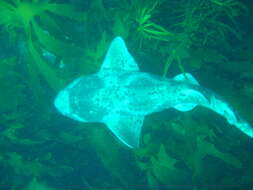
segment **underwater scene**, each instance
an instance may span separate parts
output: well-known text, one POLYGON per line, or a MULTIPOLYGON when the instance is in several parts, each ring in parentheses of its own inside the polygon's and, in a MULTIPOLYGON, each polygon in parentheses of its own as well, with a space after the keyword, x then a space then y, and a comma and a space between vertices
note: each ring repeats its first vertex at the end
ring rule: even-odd
POLYGON ((0 190, 253 190, 253 4, 253 0, 0 0, 0 190))

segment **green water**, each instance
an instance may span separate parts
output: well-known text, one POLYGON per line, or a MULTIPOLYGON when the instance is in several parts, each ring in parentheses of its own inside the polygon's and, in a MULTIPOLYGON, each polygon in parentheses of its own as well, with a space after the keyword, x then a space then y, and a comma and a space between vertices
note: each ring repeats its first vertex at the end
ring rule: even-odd
POLYGON ((253 2, 249 0, 87 0, 57 0, 53 1, 33 0, 1 0, 0 7, 0 190, 133 190, 137 189, 156 190, 253 190, 253 139, 227 123, 222 117, 204 108, 196 108, 190 112, 181 112, 171 109, 145 117, 139 149, 130 149, 121 144, 103 124, 83 124, 64 117, 57 112, 53 105, 54 99, 59 90, 79 76, 91 74, 99 70, 110 42, 116 36, 122 36, 135 60, 142 71, 166 77, 172 77, 183 72, 191 73, 196 77, 201 85, 219 94, 231 104, 243 118, 252 124, 253 92, 253 22, 253 2))

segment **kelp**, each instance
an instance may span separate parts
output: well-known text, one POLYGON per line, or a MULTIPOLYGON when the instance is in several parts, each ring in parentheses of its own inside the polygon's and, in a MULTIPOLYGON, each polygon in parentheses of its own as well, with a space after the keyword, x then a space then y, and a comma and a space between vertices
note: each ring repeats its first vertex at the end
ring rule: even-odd
POLYGON ((44 175, 48 176, 55 177, 63 176, 71 172, 74 172, 72 168, 65 165, 62 165, 58 163, 54 163, 54 160, 49 156, 44 156, 36 158, 34 158, 30 155, 24 155, 20 153, 16 152, 9 152, 2 154, 0 158, 0 162, 1 166, 5 166, 11 170, 13 175, 7 180, 9 181, 2 181, 3 184, 7 183, 11 181, 12 181, 12 187, 17 189, 22 187, 23 190, 25 185, 27 188, 31 186, 35 188, 36 187, 44 186, 46 187, 45 183, 34 184, 33 185, 34 181, 28 181, 27 183, 27 179, 32 178, 30 179, 39 178, 44 175))
MULTIPOLYGON (((228 0, 224 1, 219 1, 211 0, 205 1, 201 0, 187 1, 182 0, 181 3, 181 8, 172 10, 172 16, 174 13, 174 18, 176 23, 171 25, 171 31, 175 33, 175 37, 170 38, 169 43, 173 42, 172 43, 171 49, 173 49, 169 54, 163 70, 163 76, 167 76, 168 69, 172 63, 176 63, 179 66, 180 70, 184 72, 186 66, 192 66, 190 65, 183 66, 183 62, 187 59, 191 59, 191 54, 192 48, 196 48, 213 47, 213 42, 217 43, 220 42, 225 46, 229 40, 228 36, 231 34, 235 36, 239 40, 241 40, 241 32, 238 28, 236 18, 240 15, 247 13, 247 8, 243 4, 238 1, 232 1, 228 0), (183 54, 181 52, 182 50, 188 52, 183 54)), ((203 55, 199 54, 200 58, 203 55)))
POLYGON ((33 176, 35 177, 39 175, 42 171, 46 169, 46 168, 41 165, 37 160, 31 161, 25 160, 21 154, 15 152, 11 152, 6 155, 7 158, 5 158, 4 162, 13 169, 14 169, 15 174, 18 175, 33 176))
POLYGON ((81 65, 81 70, 83 73, 88 71, 92 71, 94 72, 98 71, 103 61, 103 59, 106 53, 108 46, 110 42, 110 41, 108 38, 108 37, 107 33, 103 32, 101 35, 101 37, 97 44, 95 44, 95 47, 91 47, 91 46, 85 50, 85 56, 89 59, 85 61, 88 63, 86 64, 81 65))
POLYGON ((150 41, 154 40, 159 42, 160 41, 168 41, 170 37, 175 35, 164 27, 154 21, 153 22, 154 16, 158 11, 160 6, 162 6, 163 0, 154 0, 150 1, 142 0, 141 1, 135 0, 131 0, 129 1, 123 1, 122 5, 118 11, 117 14, 121 20, 115 19, 117 21, 114 25, 114 32, 117 27, 119 31, 124 34, 127 33, 132 32, 131 38, 135 39, 138 43, 139 48, 143 49, 143 43, 146 41, 150 41), (125 29, 122 29, 121 22, 124 22, 125 29), (124 12, 121 11, 124 10, 124 12))
POLYGON ((4 139, 9 141, 14 144, 25 145, 33 145, 41 143, 40 141, 34 141, 30 139, 26 138, 24 138, 20 135, 18 133, 19 130, 25 127, 20 123, 15 123, 10 125, 6 128, 6 129, 2 131, 1 135, 4 139))
MULTIPOLYGON (((33 59, 39 72, 45 79, 50 87, 55 90, 59 89, 62 85, 58 76, 52 65, 50 66, 43 58, 41 54, 41 48, 40 44, 44 45, 50 52, 54 53, 58 56, 65 56, 66 51, 62 49, 71 49, 74 51, 74 47, 69 45, 65 42, 58 40, 51 36, 47 31, 46 35, 46 30, 41 28, 37 22, 37 18, 49 13, 75 20, 80 22, 85 20, 85 14, 79 12, 69 5, 63 4, 50 3, 46 1, 32 1, 5 1, 0 2, 1 13, 5 15, 0 18, 0 24, 3 25, 7 32, 12 33, 18 32, 16 30, 22 29, 26 36, 27 47, 28 51, 33 59), (39 43, 38 45, 37 40, 39 43)), ((54 19, 51 17, 47 17, 47 19, 54 19)))
MULTIPOLYGON (((218 165, 222 163, 222 166, 230 168, 232 170, 238 170, 243 169, 243 162, 240 156, 241 153, 235 154, 231 154, 233 147, 236 149, 237 145, 227 143, 227 141, 234 141, 231 139, 229 140, 223 139, 223 135, 219 136, 215 130, 200 119, 200 121, 194 121, 189 115, 188 118, 184 118, 185 122, 177 122, 172 131, 176 130, 177 131, 174 135, 176 139, 180 139, 181 145, 173 142, 174 138, 169 142, 171 143, 169 149, 172 154, 177 158, 183 161, 186 166, 192 171, 192 179, 194 183, 201 183, 204 181, 208 181, 208 176, 203 176, 203 172, 204 174, 207 167, 208 168, 213 164, 212 161, 218 164, 211 167, 216 168, 213 170, 218 170, 218 165), (224 144, 226 142, 226 151, 220 144, 224 144), (181 133, 183 127, 185 132, 181 133)), ((206 182, 206 189, 208 185, 206 182)), ((221 127, 220 125, 216 127, 221 127)))
MULTIPOLYGON (((229 47, 230 40, 230 36, 234 36, 238 40, 242 39, 241 35, 242 35, 237 23, 237 19, 239 16, 247 14, 248 11, 246 6, 237 0, 233 1, 228 0, 224 1, 214 0, 180 0, 179 2, 156 0, 148 1, 124 0, 119 9, 114 13, 118 16, 114 23, 113 28, 113 34, 121 34, 126 37, 138 41, 138 45, 139 49, 147 51, 147 50, 158 49, 166 61, 165 60, 162 76, 166 76, 171 65, 175 64, 181 72, 185 72, 186 69, 198 69, 205 64, 200 62, 196 63, 186 61, 192 58, 191 54, 196 50, 208 47, 216 49, 215 44, 217 44, 229 47), (166 15, 163 17, 159 18, 155 15, 166 15), (166 23, 167 28, 160 23, 166 23), (149 42, 154 44, 149 46, 149 42)), ((198 56, 203 58, 201 54, 198 56)))
POLYGON ((114 139, 112 139, 110 133, 109 135, 107 130, 96 127, 94 127, 89 129, 89 139, 90 145, 96 152, 103 165, 106 169, 112 176, 112 178, 116 180, 117 183, 113 184, 114 187, 126 189, 131 189, 144 187, 140 180, 136 179, 136 177, 131 173, 139 172, 136 166, 132 163, 134 158, 132 154, 128 154, 127 149, 126 152, 127 157, 124 157, 124 150, 121 149, 120 145, 116 145, 114 139), (113 147, 114 148, 109 148, 109 147, 113 147), (128 171, 130 171, 131 170, 130 174, 128 171), (128 182, 130 181, 131 183, 128 182))
POLYGON ((31 39, 28 42, 28 48, 30 52, 33 59, 33 60, 37 60, 34 62, 36 63, 36 67, 45 78, 48 83, 49 84, 51 88, 55 89, 55 90, 60 88, 62 85, 58 82, 60 81, 56 75, 56 72, 52 69, 50 67, 43 59, 40 54, 39 54, 35 48, 33 43, 31 39))
MULTIPOLYGON (((182 188, 186 189, 190 189, 192 188, 192 184, 191 179, 188 178, 192 175, 187 171, 177 166, 180 161, 170 156, 167 152, 164 144, 161 144, 158 150, 158 151, 148 153, 147 151, 141 151, 142 150, 137 151, 137 155, 138 165, 142 171, 145 171, 146 179, 150 189, 159 189, 163 187, 163 188, 174 189, 178 189, 179 185, 182 188), (141 161, 145 159, 145 162, 141 161)), ((146 149, 147 150, 147 146, 146 149)))
POLYGON ((167 41, 170 39, 168 38, 174 35, 174 34, 170 32, 163 27, 151 21, 152 18, 154 13, 158 7, 161 3, 161 1, 157 0, 155 1, 151 1, 148 3, 142 2, 134 1, 134 6, 136 9, 135 21, 137 22, 137 26, 136 30, 138 37, 140 34, 140 38, 157 39, 155 40, 167 41))
POLYGON ((32 178, 31 180, 24 189, 25 190, 57 190, 57 189, 50 187, 47 185, 38 181, 37 178, 33 177, 35 178, 32 178))
MULTIPOLYGON (((195 120, 191 115, 191 113, 186 113, 184 117, 180 116, 167 122, 168 121, 159 120, 149 121, 146 127, 150 128, 150 125, 157 125, 153 127, 152 126, 153 134, 149 132, 144 134, 142 147, 135 151, 138 166, 143 171, 145 171, 145 176, 151 190, 154 185, 157 189, 161 188, 161 184, 169 189, 177 189, 180 187, 193 189, 194 185, 196 189, 198 189, 197 184, 201 183, 203 187, 208 188, 209 182, 208 175, 203 175, 208 167, 215 167, 215 170, 218 169, 216 165, 212 166, 212 161, 225 168, 229 168, 233 171, 244 170, 245 159, 249 159, 244 151, 236 151, 236 154, 231 151, 239 147, 238 142, 232 143, 233 139, 225 139, 218 133, 225 133, 226 131, 221 131, 217 132, 215 127, 208 124, 206 120, 199 118, 199 120, 195 120), (158 133, 160 137, 160 141, 154 139, 158 138, 158 133), (227 144, 226 148, 219 144, 227 144), (231 141, 231 143, 227 143, 227 141, 231 141), (204 180, 206 183, 202 184, 204 180), (187 183, 186 187, 183 186, 187 183)), ((196 115, 197 113, 192 113, 196 115)), ((222 126, 217 126, 218 128, 222 126)))
POLYGON ((36 22, 32 22, 33 27, 35 35, 38 36, 38 41, 42 48, 44 48, 48 51, 53 53, 56 56, 61 56, 65 55, 72 56, 80 56, 83 50, 70 42, 59 40, 53 36, 47 31, 42 29, 36 22))
MULTIPOLYGON (((142 133, 141 147, 137 149, 127 149, 114 139, 112 134, 101 125, 93 124, 77 126, 75 122, 62 118, 52 110, 52 104, 44 104, 52 100, 48 95, 49 89, 55 91, 77 76, 98 71, 110 42, 117 35, 122 35, 136 55, 136 60, 140 66, 152 72, 154 67, 164 75, 178 73, 178 69, 182 72, 200 71, 200 78, 208 72, 220 83, 224 83, 241 96, 230 98, 238 107, 242 100, 250 107, 252 92, 250 73, 248 66, 243 76, 236 79, 235 74, 241 75, 240 64, 245 64, 236 60, 232 62, 229 56, 232 41, 239 46, 240 52, 232 47, 234 56, 248 55, 244 58, 250 66, 251 51, 241 47, 237 42, 244 39, 237 18, 247 13, 247 9, 239 0, 196 0, 164 1, 154 0, 94 1, 87 3, 87 7, 75 7, 76 2, 60 4, 52 1, 27 0, 23 1, 3 0, 0 4, 0 24, 10 36, 14 45, 19 44, 17 38, 24 42, 25 56, 7 58, 0 61, 0 83, 1 93, 0 97, 1 107, 0 131, 1 151, 0 162, 2 174, 0 189, 7 185, 13 189, 53 188, 52 183, 59 189, 73 188, 80 189, 190 189, 198 190, 229 189, 251 189, 253 182, 251 144, 247 138, 233 130, 227 130, 227 126, 215 115, 198 108, 191 113, 179 113, 172 110, 146 117, 142 133), (83 30, 80 36, 71 37, 77 30, 83 30), (68 26, 72 22, 83 28, 68 26), (85 39, 79 44, 80 37, 85 39), (232 82, 225 83, 224 78, 232 82), (246 101, 243 94, 248 94, 246 101), (68 182, 74 179, 75 184, 68 182), (26 14, 20 15, 26 9, 26 14)), ((214 86, 209 79, 203 82, 214 86)), ((250 116, 248 109, 240 108, 250 116)), ((225 91, 218 87, 214 90, 225 91)))
POLYGON ((1 115, 11 112, 17 108, 19 106, 21 106, 25 104, 26 95, 21 93, 26 89, 26 85, 24 81, 24 76, 16 70, 16 66, 17 58, 15 57, 11 57, 0 60, 0 86, 1 92, 5 92, 0 94, 0 102, 1 106, 0 111, 1 115), (5 103, 8 102, 8 104, 5 103))

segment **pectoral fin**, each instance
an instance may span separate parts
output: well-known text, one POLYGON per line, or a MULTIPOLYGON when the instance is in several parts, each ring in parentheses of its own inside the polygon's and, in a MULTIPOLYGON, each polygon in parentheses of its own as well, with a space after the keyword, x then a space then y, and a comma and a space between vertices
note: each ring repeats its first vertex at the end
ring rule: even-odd
POLYGON ((139 145, 139 141, 144 118, 144 116, 140 115, 135 115, 127 113, 113 113, 106 117, 104 122, 105 122, 107 126, 119 140, 131 148, 137 148, 139 145))

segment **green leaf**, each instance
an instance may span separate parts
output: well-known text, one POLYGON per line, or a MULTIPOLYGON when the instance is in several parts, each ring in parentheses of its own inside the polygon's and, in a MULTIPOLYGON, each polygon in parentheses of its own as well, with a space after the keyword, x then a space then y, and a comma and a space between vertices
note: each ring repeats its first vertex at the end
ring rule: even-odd
POLYGON ((230 165, 231 165, 236 168, 240 168, 242 167, 242 163, 237 158, 232 155, 228 153, 224 153, 220 151, 212 144, 205 140, 201 137, 198 137, 197 140, 198 148, 201 153, 202 157, 201 155, 202 159, 205 155, 210 155, 218 158, 222 160, 226 163, 230 165))
POLYGON ((62 87, 62 81, 58 78, 56 73, 47 63, 41 56, 37 51, 34 46, 32 40, 30 40, 32 39, 28 40, 28 48, 31 55, 34 60, 35 64, 40 72, 47 82, 52 89, 57 90, 62 87))
POLYGON ((32 24, 34 31, 38 40, 42 46, 50 52, 58 56, 63 57, 67 56, 67 55, 72 57, 76 56, 80 56, 82 53, 82 49, 77 47, 73 45, 71 45, 66 42, 59 40, 55 38, 46 31, 41 28, 37 23, 33 21, 32 24))
POLYGON ((54 13, 54 14, 65 17, 81 22, 86 20, 87 19, 87 15, 83 12, 81 12, 68 4, 48 4, 46 9, 50 12, 54 13))

